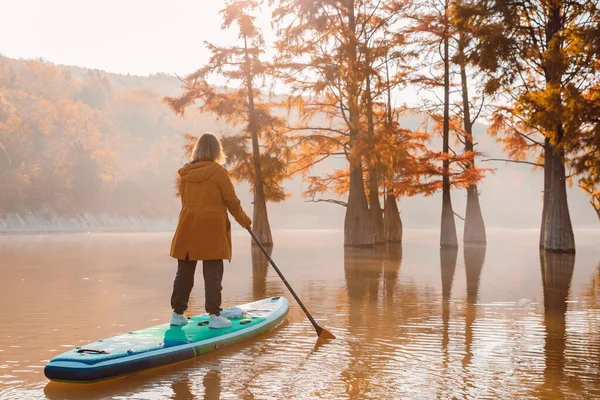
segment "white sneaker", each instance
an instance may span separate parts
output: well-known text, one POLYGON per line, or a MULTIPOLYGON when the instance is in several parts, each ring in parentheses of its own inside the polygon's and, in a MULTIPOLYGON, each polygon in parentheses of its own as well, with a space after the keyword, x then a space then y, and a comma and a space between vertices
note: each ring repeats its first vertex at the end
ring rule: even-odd
POLYGON ((178 314, 174 312, 173 312, 170 324, 172 326, 182 326, 187 324, 188 322, 188 318, 183 314, 178 314))
POLYGON ((232 322, 226 318, 222 316, 218 316, 211 314, 210 313, 210 317, 209 328, 217 329, 222 328, 228 328, 232 326, 232 322))

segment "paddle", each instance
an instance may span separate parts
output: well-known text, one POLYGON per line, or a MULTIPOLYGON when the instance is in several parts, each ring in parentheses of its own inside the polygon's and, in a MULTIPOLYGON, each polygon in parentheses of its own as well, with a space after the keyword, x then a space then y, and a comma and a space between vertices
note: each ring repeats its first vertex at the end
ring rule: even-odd
POLYGON ((319 338, 331 339, 335 339, 334 335, 325 329, 318 325, 318 324, 314 319, 296 294, 266 250, 260 241, 251 228, 246 228, 256 243, 260 248, 286 286, 309 319, 313 326, 319 338))

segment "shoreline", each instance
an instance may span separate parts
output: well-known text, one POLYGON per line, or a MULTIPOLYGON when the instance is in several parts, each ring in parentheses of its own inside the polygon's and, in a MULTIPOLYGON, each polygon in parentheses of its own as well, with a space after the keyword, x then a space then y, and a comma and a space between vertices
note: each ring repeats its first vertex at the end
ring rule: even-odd
POLYGON ((177 223, 177 218, 150 218, 139 216, 129 216, 125 217, 105 214, 96 215, 86 214, 76 217, 64 217, 48 218, 42 213, 30 213, 25 215, 15 214, 0 217, 0 235, 62 234, 73 233, 88 233, 93 232, 116 233, 139 232, 156 232, 174 230, 177 223))

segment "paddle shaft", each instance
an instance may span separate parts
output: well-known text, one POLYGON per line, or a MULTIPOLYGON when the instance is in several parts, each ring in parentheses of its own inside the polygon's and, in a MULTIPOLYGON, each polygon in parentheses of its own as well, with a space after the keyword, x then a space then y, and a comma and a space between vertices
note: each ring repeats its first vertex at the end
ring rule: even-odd
POLYGON ((303 304, 302 302, 285 278, 260 241, 251 228, 246 228, 256 243, 260 248, 271 264, 288 289, 291 293, 306 315, 319 335, 323 329, 317 323, 303 304))

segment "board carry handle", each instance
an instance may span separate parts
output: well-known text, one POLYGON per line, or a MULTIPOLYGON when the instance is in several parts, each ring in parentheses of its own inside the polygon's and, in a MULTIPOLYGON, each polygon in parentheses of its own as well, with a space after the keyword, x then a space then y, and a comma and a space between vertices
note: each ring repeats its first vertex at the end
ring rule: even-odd
POLYGON ((109 353, 103 350, 91 349, 87 349, 83 348, 77 350, 77 353, 82 354, 86 353, 99 354, 107 354, 109 353))

